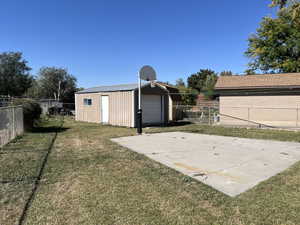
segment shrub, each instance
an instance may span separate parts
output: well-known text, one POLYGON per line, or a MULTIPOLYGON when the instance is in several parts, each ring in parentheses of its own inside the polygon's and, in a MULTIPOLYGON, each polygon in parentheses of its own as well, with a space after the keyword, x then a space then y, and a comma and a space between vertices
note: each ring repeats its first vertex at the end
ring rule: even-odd
POLYGON ((52 106, 54 107, 50 107, 48 110, 48 114, 51 115, 56 115, 61 113, 62 108, 56 107, 58 106, 52 106))
POLYGON ((36 101, 29 99, 15 99, 13 103, 13 105, 21 105, 23 106, 23 110, 24 124, 25 129, 30 129, 34 127, 35 122, 37 122, 40 118, 42 111, 42 110, 39 103, 36 101))

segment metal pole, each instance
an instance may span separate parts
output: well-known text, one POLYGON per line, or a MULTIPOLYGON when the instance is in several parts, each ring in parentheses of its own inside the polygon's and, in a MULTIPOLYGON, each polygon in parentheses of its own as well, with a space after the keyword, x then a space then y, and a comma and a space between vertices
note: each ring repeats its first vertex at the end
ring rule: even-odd
POLYGON ((297 116, 296 123, 296 127, 298 127, 298 123, 299 115, 299 109, 297 105, 297 116))
POLYGON ((12 125, 13 127, 12 128, 13 138, 15 138, 15 134, 16 136, 15 131, 15 108, 13 105, 12 110, 12 125))
POLYGON ((250 121, 250 108, 248 106, 248 114, 247 118, 248 116, 247 120, 248 122, 247 123, 249 127, 250 121))
POLYGON ((139 75, 138 78, 138 85, 139 93, 139 97, 138 102, 139 100, 138 105, 138 109, 141 110, 141 80, 139 75))
POLYGON ((211 108, 209 106, 208 111, 208 115, 209 113, 208 118, 209 122, 208 120, 210 126, 211 124, 211 114, 210 116, 211 112, 211 108))
POLYGON ((138 75, 138 104, 137 119, 137 132, 138 134, 142 134, 142 115, 141 100, 141 81, 139 73, 138 75))

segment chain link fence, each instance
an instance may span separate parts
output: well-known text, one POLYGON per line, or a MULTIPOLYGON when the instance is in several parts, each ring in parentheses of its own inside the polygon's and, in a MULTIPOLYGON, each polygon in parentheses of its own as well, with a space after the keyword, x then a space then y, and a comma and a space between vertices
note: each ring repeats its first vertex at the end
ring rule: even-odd
POLYGON ((45 115, 65 115, 74 116, 75 114, 75 103, 71 103, 61 102, 55 99, 42 99, 22 97, 13 97, 0 95, 0 107, 7 107, 13 104, 14 101, 22 99, 27 100, 33 100, 37 102, 40 106, 42 110, 42 114, 45 115))
POLYGON ((0 147, 1 147, 19 135, 20 135, 24 132, 23 115, 23 111, 22 106, 13 106, 9 107, 0 107, 0 147))
POLYGON ((187 121, 192 123, 205 124, 213 125, 219 122, 219 108, 214 106, 199 106, 181 105, 177 105, 173 107, 173 109, 175 120, 180 121, 187 121))
POLYGON ((248 127, 265 128, 286 129, 284 128, 293 129, 300 129, 300 108, 292 108, 248 107, 232 107, 202 106, 178 105, 173 107, 174 117, 176 121, 187 121, 192 123, 214 125, 218 125, 234 127, 248 127))

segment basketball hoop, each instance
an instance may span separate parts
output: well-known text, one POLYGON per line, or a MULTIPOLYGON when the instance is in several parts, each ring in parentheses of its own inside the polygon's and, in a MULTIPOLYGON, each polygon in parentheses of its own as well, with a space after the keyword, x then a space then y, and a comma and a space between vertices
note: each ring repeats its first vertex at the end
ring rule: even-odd
POLYGON ((142 134, 142 112, 141 101, 142 99, 141 94, 142 96, 141 89, 141 80, 150 81, 150 84, 151 88, 154 88, 155 86, 154 80, 156 80, 156 73, 154 69, 150 66, 146 65, 141 68, 138 75, 138 101, 137 120, 137 132, 138 134, 142 134))
POLYGON ((154 69, 150 66, 146 66, 148 65, 144 66, 140 69, 139 74, 139 78, 142 80, 148 81, 152 81, 156 80, 156 73, 154 69))

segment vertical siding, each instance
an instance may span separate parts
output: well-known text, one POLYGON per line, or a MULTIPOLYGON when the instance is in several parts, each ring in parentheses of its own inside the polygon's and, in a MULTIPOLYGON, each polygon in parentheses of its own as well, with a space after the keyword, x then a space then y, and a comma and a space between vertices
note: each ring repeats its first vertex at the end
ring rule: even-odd
MULTIPOLYGON (((220 113, 247 120, 253 121, 267 125, 292 127, 295 126, 300 125, 299 121, 297 122, 300 118, 300 109, 297 113, 297 108, 300 107, 300 96, 220 96, 220 113)), ((220 119, 221 124, 240 125, 253 125, 253 124, 243 121, 231 118, 225 116, 221 116, 220 119)))
POLYGON ((76 120, 81 121, 101 123, 101 95, 109 96, 109 124, 114 125, 131 127, 133 123, 132 118, 133 120, 133 112, 132 91, 122 91, 120 92, 109 92, 97 93, 77 94, 75 95, 76 111, 76 120), (92 98, 92 105, 88 106, 83 104, 83 98, 92 98))
POLYGON ((100 106, 100 97, 99 93, 90 93, 86 94, 76 94, 75 96, 75 100, 76 120, 81 121, 89 122, 93 122, 100 123, 100 113, 101 115, 100 106), (83 100, 84 98, 88 98, 92 99, 92 105, 85 105, 83 104, 83 100))
POLYGON ((125 91, 123 92, 111 92, 109 95, 110 99, 109 97, 110 104, 109 102, 110 112, 109 123, 113 125, 124 126, 132 127, 132 109, 133 105, 132 98, 132 91, 125 91))

